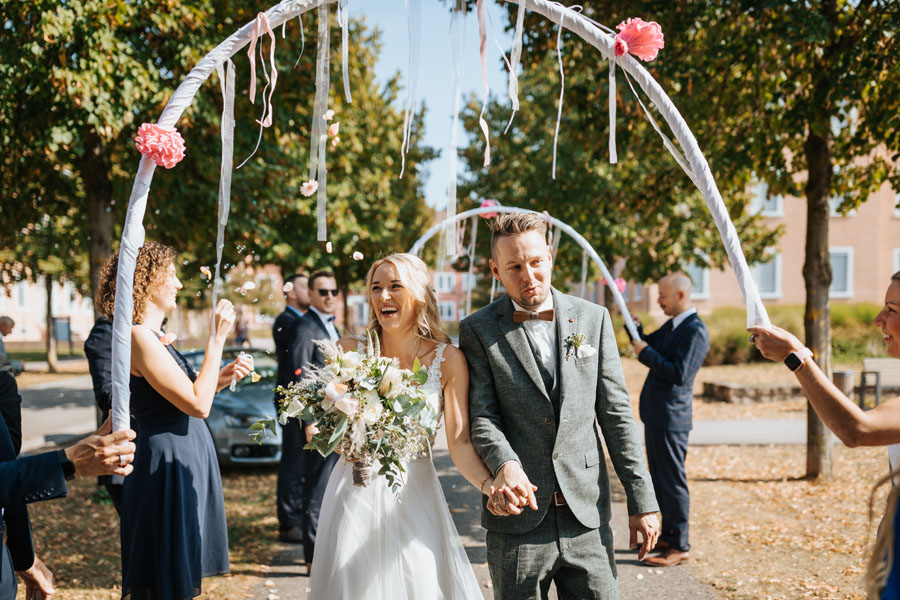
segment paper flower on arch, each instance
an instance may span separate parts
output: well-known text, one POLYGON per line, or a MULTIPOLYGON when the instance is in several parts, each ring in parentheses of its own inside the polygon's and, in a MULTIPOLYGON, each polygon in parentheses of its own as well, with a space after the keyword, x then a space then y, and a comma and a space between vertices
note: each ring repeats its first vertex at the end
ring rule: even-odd
POLYGON ((664 37, 659 24, 653 21, 646 22, 639 18, 630 18, 616 26, 619 32, 615 37, 614 52, 617 57, 629 53, 645 61, 650 61, 656 58, 659 50, 664 47, 664 37))
POLYGON ((144 123, 139 127, 135 142, 136 148, 157 165, 170 169, 180 162, 185 157, 185 144, 183 138, 174 127, 166 127, 150 123, 144 123))
MULTIPOLYGON (((493 199, 486 199, 481 203, 480 207, 482 208, 494 206, 500 206, 499 202, 493 199)), ((490 212, 479 215, 484 219, 489 219, 494 218, 498 216, 498 212, 490 212)))
MULTIPOLYGON (((614 283, 619 292, 623 293, 627 286, 627 284, 625 280, 621 278, 615 278, 614 283)), ((606 285, 607 283, 606 279, 602 277, 601 282, 602 285, 606 285)))

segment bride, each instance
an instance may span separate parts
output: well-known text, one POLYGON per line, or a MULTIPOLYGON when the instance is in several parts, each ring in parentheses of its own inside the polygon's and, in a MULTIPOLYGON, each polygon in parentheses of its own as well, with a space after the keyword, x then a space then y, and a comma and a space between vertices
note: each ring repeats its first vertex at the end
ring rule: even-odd
MULTIPOLYGON (((352 479, 352 464, 342 460, 332 472, 323 499, 311 576, 309 598, 368 600, 483 599, 480 589, 453 523, 431 458, 427 457, 406 463, 405 484, 397 496, 374 470, 368 487, 354 487, 352 479)), ((380 336, 382 356, 398 358, 400 368, 411 369, 416 358, 428 371, 428 380, 422 387, 429 399, 443 413, 451 458, 464 477, 487 495, 494 480, 474 449, 469 438, 468 405, 468 367, 462 352, 449 343, 450 339, 439 327, 440 317, 425 263, 412 254, 394 254, 374 262, 365 279, 372 320, 369 328, 380 336)), ((355 337, 338 340, 344 351, 357 350, 360 343, 355 337)))

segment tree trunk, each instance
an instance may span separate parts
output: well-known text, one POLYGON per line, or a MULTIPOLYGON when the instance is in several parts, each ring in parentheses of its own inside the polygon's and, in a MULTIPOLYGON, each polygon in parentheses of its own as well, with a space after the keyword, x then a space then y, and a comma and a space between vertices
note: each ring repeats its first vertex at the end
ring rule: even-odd
MULTIPOLYGON (((804 266, 803 271, 806 294, 804 321, 806 344, 813 351, 816 362, 830 379, 831 373, 831 343, 829 290, 832 280, 832 272, 829 255, 829 203, 832 169, 828 136, 828 118, 818 130, 812 127, 805 143, 805 151, 808 167, 808 182, 806 186, 807 208, 807 228, 804 266)), ((807 409, 807 478, 830 478, 832 474, 832 436, 809 403, 807 409)))
MULTIPOLYGON (((80 173, 84 182, 87 209, 90 222, 89 227, 89 260, 91 283, 91 296, 96 297, 98 270, 112 253, 112 239, 117 218, 117 212, 111 207, 113 188, 103 154, 102 144, 98 136, 92 132, 85 137, 85 151, 78 161, 80 173)), ((95 306, 95 318, 99 315, 95 306)))
POLYGON ((46 348, 48 367, 49 373, 55 373, 59 372, 59 365, 55 332, 52 308, 52 298, 53 278, 50 274, 45 274, 46 298, 46 329, 47 333, 46 348))

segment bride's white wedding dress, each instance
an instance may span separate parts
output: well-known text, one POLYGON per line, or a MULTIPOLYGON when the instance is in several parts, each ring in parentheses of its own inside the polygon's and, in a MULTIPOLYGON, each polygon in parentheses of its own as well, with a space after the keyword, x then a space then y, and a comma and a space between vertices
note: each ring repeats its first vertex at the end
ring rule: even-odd
MULTIPOLYGON (((309 600, 471 600, 484 598, 450 515, 432 460, 426 457, 406 464, 405 484, 396 496, 374 466, 369 486, 355 487, 352 480, 352 464, 341 460, 332 472, 324 496, 317 532, 309 595, 309 600)), ((422 387, 433 406, 442 411, 441 365, 446 344, 440 344, 428 369, 428 379, 422 387)))

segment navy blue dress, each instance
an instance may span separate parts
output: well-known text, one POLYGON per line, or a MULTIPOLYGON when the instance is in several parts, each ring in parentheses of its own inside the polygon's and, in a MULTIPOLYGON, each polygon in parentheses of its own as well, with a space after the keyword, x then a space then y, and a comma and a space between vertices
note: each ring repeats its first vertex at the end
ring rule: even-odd
MULTIPOLYGON (((122 499, 121 537, 123 578, 123 600, 181 600, 195 597, 201 593, 201 578, 230 571, 225 510, 220 473, 210 432, 203 420, 186 415, 152 388, 146 379, 132 375, 130 383, 132 413, 138 425, 134 470, 124 481, 122 499)), ((173 347, 167 346, 171 355, 192 381, 197 377, 193 368, 173 347)))
POLYGON ((894 530, 893 553, 893 561, 885 589, 882 594, 882 600, 897 600, 900 596, 900 507, 898 507, 898 512, 895 514, 893 526, 894 530))

